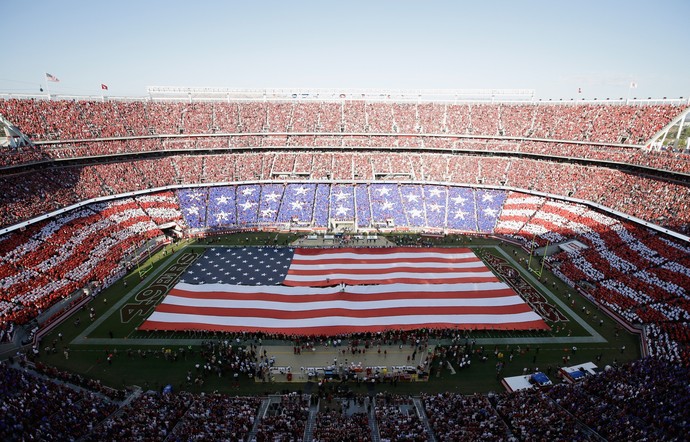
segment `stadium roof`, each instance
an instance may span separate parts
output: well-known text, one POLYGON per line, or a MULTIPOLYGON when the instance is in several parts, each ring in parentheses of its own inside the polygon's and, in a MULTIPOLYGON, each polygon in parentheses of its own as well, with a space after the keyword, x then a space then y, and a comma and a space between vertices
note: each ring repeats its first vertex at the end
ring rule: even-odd
POLYGON ((371 102, 402 102, 417 103, 428 102, 451 103, 504 103, 527 104, 573 104, 648 105, 653 104, 690 105, 690 97, 667 98, 639 97, 628 98, 618 97, 567 99, 552 99, 544 100, 536 98, 536 91, 532 89, 412 89, 408 90, 394 89, 356 89, 280 88, 249 89, 210 87, 182 87, 148 86, 146 96, 119 96, 109 95, 106 91, 101 95, 84 95, 50 94, 0 93, 0 99, 43 99, 66 100, 107 101, 183 101, 194 102, 217 101, 329 101, 341 101, 361 100, 371 102))
POLYGON ((515 101, 519 102, 532 101, 535 95, 535 91, 531 89, 417 89, 413 90, 385 89, 291 88, 243 89, 202 87, 168 87, 152 86, 147 88, 148 95, 153 99, 217 99, 240 100, 245 99, 254 100, 258 99, 273 100, 295 99, 314 100, 344 100, 391 101, 465 101, 469 100, 490 101, 515 101))

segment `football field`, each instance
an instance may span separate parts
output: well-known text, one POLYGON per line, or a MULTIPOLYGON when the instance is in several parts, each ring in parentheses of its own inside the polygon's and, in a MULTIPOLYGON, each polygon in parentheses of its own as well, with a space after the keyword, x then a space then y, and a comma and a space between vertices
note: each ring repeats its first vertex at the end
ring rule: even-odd
MULTIPOLYGON (((300 343, 308 342, 310 351, 295 355, 295 342, 272 333, 226 332, 203 330, 144 330, 140 328, 175 286, 204 255, 208 249, 220 247, 283 247, 293 243, 297 238, 265 233, 252 234, 251 238, 243 234, 167 247, 151 257, 152 270, 142 279, 135 271, 96 297, 80 311, 66 320, 41 342, 38 360, 68 371, 95 378, 118 389, 131 385, 153 388, 169 385, 184 389, 231 391, 252 394, 288 389, 300 389, 309 384, 308 368, 324 367, 340 350, 349 348, 348 363, 391 368, 424 363, 419 350, 407 341, 416 334, 412 329, 403 335, 375 330, 363 333, 365 339, 355 346, 346 338, 341 340, 341 348, 336 350, 326 337, 301 337, 300 343), (231 372, 209 377, 202 385, 186 385, 184 381, 188 373, 207 362, 203 347, 209 343, 227 341, 241 349, 254 348, 258 354, 273 354, 276 367, 290 367, 294 375, 290 381, 279 371, 261 381, 231 372), (352 348, 363 351, 367 357, 353 358, 352 348), (92 308, 94 320, 89 320, 92 308)), ((456 354, 468 355, 466 359, 456 357, 430 358, 428 382, 377 383, 379 389, 395 388, 401 392, 440 391, 483 392, 501 390, 499 378, 538 369, 555 373, 558 366, 592 361, 601 366, 637 359, 640 355, 638 337, 625 331, 595 306, 553 277, 546 269, 539 279, 524 267, 529 255, 520 249, 496 239, 442 238, 432 246, 469 248, 496 278, 511 288, 548 327, 542 329, 502 330, 496 327, 457 328, 429 334, 428 346, 423 350, 449 348, 456 354)), ((341 354, 338 365, 344 363, 345 356, 341 354)), ((399 243, 404 240, 391 238, 399 243)))

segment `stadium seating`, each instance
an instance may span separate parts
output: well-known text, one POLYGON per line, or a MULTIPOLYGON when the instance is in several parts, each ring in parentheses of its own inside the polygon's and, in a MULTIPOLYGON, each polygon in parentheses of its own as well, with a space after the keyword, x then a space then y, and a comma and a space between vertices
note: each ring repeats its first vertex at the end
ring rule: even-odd
MULTIPOLYGON (((321 398, 322 407, 316 414, 311 435, 314 441, 374 440, 372 429, 377 428, 376 438, 385 441, 425 441, 432 435, 438 441, 508 440, 512 437, 526 440, 683 440, 689 415, 687 386, 690 381, 690 369, 654 358, 646 358, 620 367, 611 367, 574 384, 560 383, 548 389, 535 388, 509 393, 462 395, 457 393, 421 394, 419 411, 413 404, 414 398, 404 395, 378 394, 373 397, 373 413, 366 412, 369 399, 359 395, 346 398, 321 398)), ((0 436, 4 440, 59 438, 63 440, 219 440, 304 440, 309 407, 308 397, 295 394, 270 397, 239 397, 222 394, 198 394, 182 391, 146 391, 140 393, 107 391, 97 384, 38 365, 32 371, 0 363, 0 436), (258 415, 262 403, 267 404, 265 414, 258 415), (122 393, 130 394, 130 400, 124 401, 122 393)))
POLYGON ((374 407, 377 424, 381 440, 407 442, 424 441, 428 440, 426 430, 414 407, 412 399, 408 396, 385 394, 379 394, 374 399, 374 407))
POLYGON ((576 441, 589 439, 583 430, 582 424, 569 413, 552 400, 544 392, 529 390, 520 390, 508 395, 504 395, 498 398, 496 404, 496 411, 507 423, 512 433, 521 440, 551 440, 555 439, 576 441))
POLYGON ((108 285, 124 273, 126 263, 124 259, 148 239, 163 234, 156 226, 163 222, 182 221, 176 200, 170 192, 151 195, 93 204, 32 226, 27 230, 4 236, 0 244, 3 252, 0 258, 0 285, 3 295, 0 301, 0 317, 6 322, 24 323, 36 316, 39 312, 91 282, 97 282, 99 287, 108 285))
POLYGON ((309 413, 308 398, 295 394, 289 395, 284 395, 279 402, 270 404, 266 414, 262 418, 259 423, 256 434, 256 442, 265 442, 279 440, 291 441, 302 440, 307 418, 309 413))
MULTIPOLYGON (((457 232, 506 235, 526 245, 553 246, 575 239, 584 246, 559 250, 545 261, 565 281, 626 322, 643 328, 650 359, 602 374, 597 380, 544 392, 531 391, 495 397, 443 394, 422 397, 429 423, 438 440, 503 440, 512 435, 521 439, 588 439, 590 429, 609 439, 657 439, 680 437, 687 401, 682 388, 690 358, 690 247, 671 237, 581 204, 528 193, 536 192, 588 201, 686 234, 690 232, 690 189, 687 185, 690 157, 687 152, 657 151, 639 148, 684 109, 676 105, 541 103, 397 103, 393 101, 170 102, 0 99, 0 112, 37 143, 20 149, 0 148, 0 226, 5 227, 74 205, 81 206, 0 236, 0 343, 9 340, 16 325, 27 323, 49 307, 91 283, 104 288, 122 275, 133 252, 163 232, 157 227, 170 221, 198 231, 281 226, 327 227, 329 222, 356 223, 358 228, 457 232), (97 197, 114 197, 109 201, 91 202, 97 197), (184 187, 215 183, 217 187, 184 187), (142 190, 136 197, 120 195, 142 190), (630 405, 622 397, 638 400, 630 405)), ((259 400, 216 395, 146 393, 115 416, 113 402, 46 383, 2 366, 6 398, 3 403, 0 435, 22 434, 21 438, 40 439, 49 433, 61 439, 212 438, 219 430, 243 439, 252 431, 259 400), (25 419, 42 422, 31 429, 25 419)), ((318 440, 334 440, 368 426, 374 415, 382 439, 420 440, 425 434, 408 398, 376 399, 376 414, 319 413, 314 434, 318 440)), ((303 397, 285 396, 256 427, 255 440, 299 439, 305 427, 307 403, 303 397)), ((233 361, 217 370, 250 370, 250 360, 233 361)), ((356 437, 366 440, 366 430, 356 437)))
POLYGON ((369 425, 368 415, 362 412, 356 412, 349 414, 347 410, 333 410, 329 411, 322 411, 317 416, 314 432, 314 441, 329 442, 345 441, 349 440, 366 442, 371 440, 371 431, 369 425))
POLYGON ((548 261, 558 274, 631 323, 650 324, 652 334, 662 336, 654 345, 656 353, 666 355, 676 362, 685 361, 680 356, 688 353, 687 338, 681 335, 677 341, 661 331, 668 328, 674 330, 690 321, 690 295, 687 282, 690 275, 689 261, 686 257, 690 248, 630 222, 619 220, 571 203, 559 202, 513 192, 508 196, 496 228, 496 233, 511 235, 526 242, 536 241, 540 246, 576 239, 587 248, 570 248, 550 256, 548 261))
MULTIPOLYGON (((644 151, 613 146, 617 144, 643 144, 683 109, 679 105, 547 104, 454 104, 345 101, 340 103, 324 102, 272 102, 268 103, 238 102, 193 103, 167 102, 2 99, 0 103, 0 112, 36 141, 49 140, 64 141, 20 154, 10 150, 0 154, 0 165, 10 165, 50 158, 62 158, 158 150, 235 146, 315 145, 322 146, 421 147, 420 140, 409 136, 398 138, 395 133, 426 135, 431 134, 468 135, 480 137, 496 137, 500 136, 582 142, 605 143, 601 145, 524 141, 510 143, 476 142, 470 148, 519 151, 625 162, 688 172, 687 155, 649 154, 644 151), (237 134, 270 132, 319 133, 365 133, 388 134, 388 136, 345 138, 329 142, 325 140, 315 144, 313 137, 287 144, 287 135, 274 140, 246 136, 229 142, 211 140, 154 138, 89 142, 90 139, 141 136, 237 134)), ((424 139, 426 147, 458 148, 452 137, 438 144, 432 139, 424 139)))
MULTIPOLYGON (((109 416, 98 428, 96 432, 92 432, 83 439, 89 441, 112 440, 163 440, 171 435, 172 431, 184 420, 195 401, 194 395, 186 392, 182 392, 175 394, 159 394, 155 392, 147 392, 137 398, 124 408, 122 413, 109 416)), ((183 424, 180 431, 186 429, 183 424)))
POLYGON ((0 363, 0 439, 8 441, 13 440, 43 439, 72 440, 85 436, 118 408, 113 401, 103 398, 100 394, 86 390, 79 390, 54 382, 45 380, 35 374, 9 367, 4 363, 0 363))
POLYGON ((506 440, 508 436, 508 430, 507 426, 494 409, 487 396, 477 394, 468 396, 451 393, 441 393, 436 395, 422 395, 423 405, 432 430, 442 441, 465 441, 480 440, 495 441, 506 440))
POLYGON ((211 394, 207 395, 195 395, 194 400, 172 432, 173 440, 216 440, 220 434, 231 440, 245 440, 253 426, 261 400, 257 397, 236 397, 218 394, 211 394))
POLYGON ((600 435, 608 440, 670 440, 685 438, 684 434, 679 433, 679 422, 687 418, 687 397, 683 381, 687 370, 676 366, 670 366, 652 358, 649 358, 606 372, 573 386, 559 385, 549 391, 547 395, 577 419, 596 431, 600 435), (618 424, 626 421, 625 425, 618 424))

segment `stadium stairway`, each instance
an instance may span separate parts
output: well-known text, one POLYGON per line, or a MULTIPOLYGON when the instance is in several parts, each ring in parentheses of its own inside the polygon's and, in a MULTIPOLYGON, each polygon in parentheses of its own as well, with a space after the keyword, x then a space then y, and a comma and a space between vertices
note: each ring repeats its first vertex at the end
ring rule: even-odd
POLYGON ((496 407, 496 400, 495 395, 489 395, 489 403, 495 415, 499 417, 506 429, 509 440, 517 440, 516 436, 514 435, 508 422, 506 418, 503 414, 499 413, 496 407))
POLYGON ((427 442, 437 442, 433 431, 432 430, 420 398, 416 397, 412 399, 415 407, 417 414, 422 422, 427 433, 428 437, 427 442))
POLYGON ((320 400, 312 404, 310 400, 311 405, 310 406, 308 419, 305 425, 305 428, 303 440, 305 442, 311 442, 313 439, 313 432, 317 414, 318 414, 320 400))
MULTIPOLYGON (((555 405, 566 413, 570 415, 577 424, 578 427, 582 434, 586 435, 588 440, 600 442, 605 442, 608 440, 602 436, 592 428, 588 426, 581 420, 575 415, 565 408, 557 401, 550 397, 549 397, 555 405)), ((642 422, 641 425, 645 425, 642 422)))
POLYGON ((272 401, 272 397, 270 397, 263 400, 261 404, 257 413, 257 417, 254 421, 253 426, 247 438, 248 441, 255 441, 258 428, 260 422, 263 417, 267 412, 268 408, 272 401))
POLYGON ((375 409, 376 409, 375 404, 371 397, 367 398, 369 401, 369 424, 371 432, 372 439, 370 440, 373 442, 381 442, 380 434, 377 421, 375 409))
POLYGON ((124 399, 120 405, 120 408, 124 408, 144 393, 140 386, 133 386, 133 391, 124 399))

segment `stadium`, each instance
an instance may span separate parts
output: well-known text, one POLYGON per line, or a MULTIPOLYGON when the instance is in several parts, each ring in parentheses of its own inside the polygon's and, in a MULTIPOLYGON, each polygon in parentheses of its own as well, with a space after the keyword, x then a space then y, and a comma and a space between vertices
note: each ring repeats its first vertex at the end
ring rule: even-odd
POLYGON ((257 90, 151 87, 146 98, 38 96, 4 96, 0 101, 3 128, 0 262, 3 374, 3 439, 160 440, 681 440, 686 431, 690 320, 690 168, 688 142, 690 103, 684 99, 541 102, 531 90, 257 90), (284 299, 312 296, 332 305, 373 295, 385 307, 309 307, 308 313, 283 310, 284 299), (251 275, 253 253, 271 259, 290 254, 277 283, 254 278, 273 269, 262 260, 251 275), (39 385, 35 400, 22 399, 39 385))

